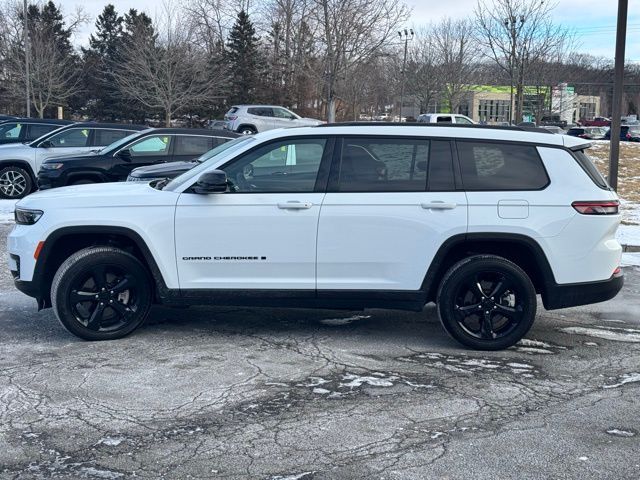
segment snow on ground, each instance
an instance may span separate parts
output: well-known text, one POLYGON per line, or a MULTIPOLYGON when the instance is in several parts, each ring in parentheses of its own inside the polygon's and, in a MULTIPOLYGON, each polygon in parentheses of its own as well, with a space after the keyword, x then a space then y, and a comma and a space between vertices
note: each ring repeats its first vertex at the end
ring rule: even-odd
POLYGON ((565 333, 581 335, 604 339, 614 341, 636 343, 640 343, 640 330, 608 327, 597 328, 583 327, 579 327, 570 327, 560 328, 559 330, 565 333))
POLYGON ((15 205, 17 202, 17 200, 0 200, 0 223, 8 223, 13 222, 14 216, 13 214, 15 205))

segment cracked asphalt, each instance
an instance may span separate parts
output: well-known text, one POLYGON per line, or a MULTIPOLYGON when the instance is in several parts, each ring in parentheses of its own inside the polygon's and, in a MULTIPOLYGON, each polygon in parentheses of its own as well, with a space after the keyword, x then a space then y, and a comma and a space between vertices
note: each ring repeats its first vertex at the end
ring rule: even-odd
MULTIPOLYGON (((626 268, 626 288, 615 300, 594 306, 549 312, 541 311, 525 342, 505 351, 488 353, 465 350, 446 336, 431 305, 421 313, 374 310, 358 312, 239 308, 153 309, 148 323, 127 339, 89 344, 70 335, 59 325, 51 310, 38 313, 34 301, 15 290, 4 262, 6 245, 0 241, 0 297, 0 479, 129 479, 370 479, 636 479, 640 477, 640 269, 626 268)), ((0 225, 0 239, 5 239, 11 225, 0 225)))

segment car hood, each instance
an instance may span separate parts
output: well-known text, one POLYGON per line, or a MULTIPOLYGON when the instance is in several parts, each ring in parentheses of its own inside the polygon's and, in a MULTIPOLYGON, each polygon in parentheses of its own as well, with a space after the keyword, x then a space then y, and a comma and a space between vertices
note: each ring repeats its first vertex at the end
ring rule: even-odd
POLYGON ((67 153, 59 155, 53 156, 47 156, 47 160, 54 158, 56 162, 70 160, 82 159, 93 158, 99 154, 100 149, 92 151, 73 154, 67 153))
POLYGON ((13 155, 18 155, 23 156, 35 152, 35 148, 31 147, 27 144, 19 143, 18 144, 12 143, 14 144, 6 144, 0 145, 0 159, 5 159, 13 155))
POLYGON ((161 177, 173 178, 174 177, 189 170, 199 164, 197 162, 189 161, 183 161, 179 162, 170 162, 136 168, 129 175, 138 178, 149 178, 149 179, 161 177))
MULTIPOLYGON (((78 185, 39 191, 28 196, 18 202, 17 207, 47 211, 55 209, 106 208, 140 206, 160 206, 175 205, 178 195, 174 192, 157 190, 145 183, 137 183, 118 182, 97 184, 78 185)), ((95 211, 95 218, 100 219, 100 211, 95 211)))

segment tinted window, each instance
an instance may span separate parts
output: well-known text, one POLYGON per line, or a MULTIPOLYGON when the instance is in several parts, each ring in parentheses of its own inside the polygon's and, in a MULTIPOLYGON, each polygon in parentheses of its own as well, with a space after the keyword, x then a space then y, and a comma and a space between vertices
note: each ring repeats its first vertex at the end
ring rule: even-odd
POLYGON ((459 116, 461 117, 455 117, 456 119, 456 123, 459 124, 471 124, 473 123, 466 118, 464 117, 459 116))
POLYGON ((479 143, 463 141, 458 141, 458 151, 462 173, 463 185, 466 190, 536 190, 545 187, 548 183, 548 178, 535 146, 489 143, 479 143))
POLYGON ((436 120, 437 123, 452 123, 452 118, 449 116, 438 116, 436 120))
POLYGON ((287 111, 286 109, 280 108, 273 108, 273 116, 278 118, 289 119, 294 118, 294 117, 291 112, 287 111))
POLYGON ((34 140, 60 127, 60 125, 30 124, 28 131, 28 140, 34 140))
POLYGON ((174 149, 174 155, 191 155, 195 157, 199 156, 208 151, 212 148, 212 143, 210 138, 205 136, 175 136, 174 141, 175 142, 174 149))
POLYGON ((140 140, 129 147, 128 148, 132 156, 136 157, 147 156, 164 156, 168 155, 172 136, 162 135, 152 135, 140 140))
POLYGON ((294 192, 313 192, 321 161, 323 156, 326 139, 299 139, 274 143, 258 148, 223 168, 233 186, 231 190, 235 192, 245 193, 294 192))
POLYGON ((369 191, 373 192, 394 191, 424 191, 426 187, 427 167, 429 152, 429 141, 420 139, 409 139, 391 138, 387 139, 371 138, 346 138, 343 143, 339 173, 338 190, 346 192, 356 192, 369 191))
POLYGON ((607 182, 595 166, 589 156, 585 152, 584 150, 574 151, 574 156, 577 160, 579 164, 585 172, 597 186, 603 189, 610 189, 610 188, 607 182))
POLYGON ((94 146, 107 146, 131 134, 131 131, 111 129, 94 129, 94 140, 93 142, 94 146))
POLYGON ((76 128, 72 129, 69 129, 52 136, 47 140, 52 143, 54 147, 83 147, 88 146, 89 134, 90 133, 88 129, 80 128, 76 128))
POLYGON ((259 107, 255 107, 257 108, 249 108, 247 109, 248 113, 254 115, 267 117, 271 117, 273 116, 273 112, 271 108, 259 107))
POLYGON ((7 123, 0 125, 0 139, 15 139, 19 138, 20 132, 22 128, 22 124, 16 123, 7 123))

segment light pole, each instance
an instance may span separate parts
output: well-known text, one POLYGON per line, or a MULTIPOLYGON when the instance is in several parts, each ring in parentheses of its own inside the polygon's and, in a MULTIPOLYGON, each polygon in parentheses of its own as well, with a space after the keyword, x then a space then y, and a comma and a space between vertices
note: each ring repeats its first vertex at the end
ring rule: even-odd
POLYGON ((617 28, 614 76, 614 86, 612 112, 611 126, 610 131, 610 148, 609 171, 608 181, 612 188, 617 191, 618 183, 619 151, 623 88, 624 82, 625 47, 626 39, 627 22, 628 0, 619 0, 618 5, 617 28))
POLYGON ((509 63, 510 83, 510 96, 509 119, 510 125, 513 121, 514 93, 514 71, 516 59, 516 51, 519 34, 524 24, 525 20, 523 15, 520 15, 519 22, 514 14, 504 20, 504 26, 508 29, 510 38, 511 48, 509 63), (518 28, 518 22, 520 27, 518 28))
POLYGON ((406 64, 408 48, 408 42, 414 38, 414 31, 411 29, 406 29, 397 32, 399 36, 404 42, 404 53, 403 64, 401 74, 401 86, 400 101, 399 118, 399 122, 402 122, 402 115, 404 96, 404 90, 405 78, 406 64))
POLYGON ((25 73, 26 95, 26 117, 30 117, 31 110, 30 93, 30 67, 29 62, 30 50, 29 46, 28 23, 28 11, 27 0, 24 0, 23 4, 24 8, 24 29, 23 36, 24 34, 25 56, 25 73))

